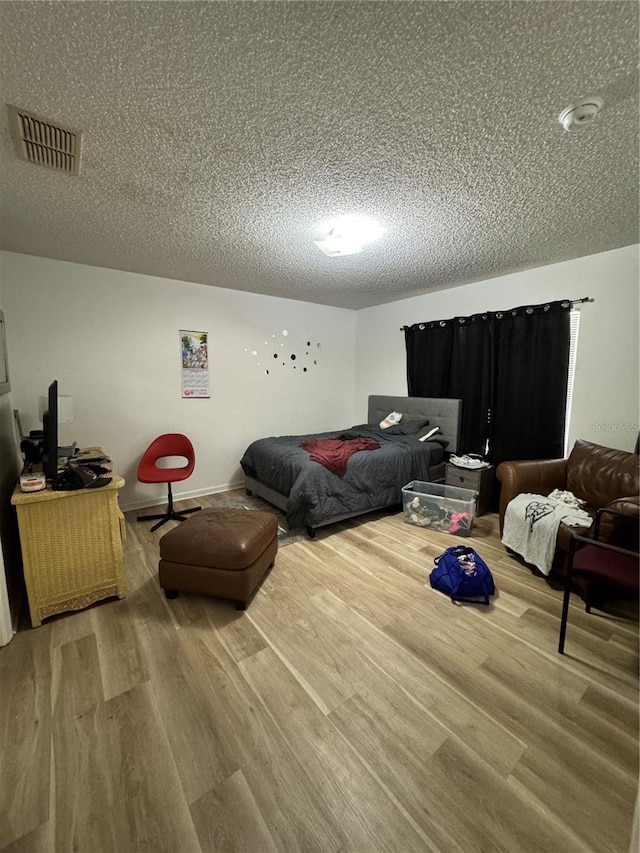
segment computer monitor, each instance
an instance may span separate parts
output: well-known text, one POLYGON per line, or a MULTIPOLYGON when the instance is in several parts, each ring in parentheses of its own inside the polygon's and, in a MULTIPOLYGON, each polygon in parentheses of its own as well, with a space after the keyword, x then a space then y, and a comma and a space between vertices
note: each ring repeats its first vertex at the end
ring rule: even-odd
POLYGON ((47 409, 43 415, 43 470, 46 479, 52 481, 56 478, 58 467, 58 384, 56 379, 49 385, 47 409))

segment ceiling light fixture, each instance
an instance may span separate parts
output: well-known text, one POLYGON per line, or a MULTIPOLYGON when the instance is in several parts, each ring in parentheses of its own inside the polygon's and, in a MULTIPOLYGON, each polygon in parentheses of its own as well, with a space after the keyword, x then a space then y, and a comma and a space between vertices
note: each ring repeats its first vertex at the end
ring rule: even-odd
POLYGON ((369 218, 357 216, 340 216, 320 226, 317 230, 322 235, 321 239, 312 241, 325 254, 331 257, 350 255, 362 251, 365 246, 382 236, 383 230, 378 224, 369 218))
POLYGON ((567 132, 572 132, 583 129, 594 121, 599 112, 602 108, 603 102, 601 98, 594 96, 586 97, 564 109, 560 114, 559 121, 567 132))

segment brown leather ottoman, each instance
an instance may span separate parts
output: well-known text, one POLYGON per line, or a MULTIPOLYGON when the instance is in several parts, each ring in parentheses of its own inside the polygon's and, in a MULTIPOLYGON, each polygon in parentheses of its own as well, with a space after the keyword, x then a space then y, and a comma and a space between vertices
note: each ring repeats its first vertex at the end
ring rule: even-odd
POLYGON ((159 582, 167 598, 175 598, 182 591, 235 600, 237 610, 245 610, 273 565, 277 551, 277 518, 275 514, 263 511, 223 508, 204 509, 160 538, 159 582))

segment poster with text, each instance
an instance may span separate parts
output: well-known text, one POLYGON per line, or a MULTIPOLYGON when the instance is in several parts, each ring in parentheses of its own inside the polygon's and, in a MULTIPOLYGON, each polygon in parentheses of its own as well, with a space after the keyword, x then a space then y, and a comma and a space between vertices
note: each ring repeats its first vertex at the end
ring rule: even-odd
POLYGON ((208 332, 180 330, 181 358, 181 385, 183 398, 210 398, 208 357, 208 332))

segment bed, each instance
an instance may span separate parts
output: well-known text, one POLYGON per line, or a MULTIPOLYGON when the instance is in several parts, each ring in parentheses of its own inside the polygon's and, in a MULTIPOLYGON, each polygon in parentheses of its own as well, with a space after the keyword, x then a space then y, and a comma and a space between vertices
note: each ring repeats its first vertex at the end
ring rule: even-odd
POLYGON ((400 504, 402 487, 413 480, 443 482, 447 455, 458 451, 462 401, 455 399, 386 396, 369 396, 367 423, 328 432, 303 436, 281 436, 260 439, 249 445, 240 462, 244 473, 246 493, 257 495, 285 512, 290 529, 306 527, 309 535, 314 536, 316 528, 359 515, 400 504), (311 459, 309 452, 300 446, 303 440, 366 437, 380 443, 379 449, 356 452, 349 459, 345 475, 341 477, 311 459), (379 423, 392 411, 402 412, 406 434, 401 429, 380 430, 379 423), (422 442, 418 439, 436 425, 441 429, 433 438, 422 442), (410 423, 418 424, 420 420, 429 422, 415 432, 411 432, 410 423))

